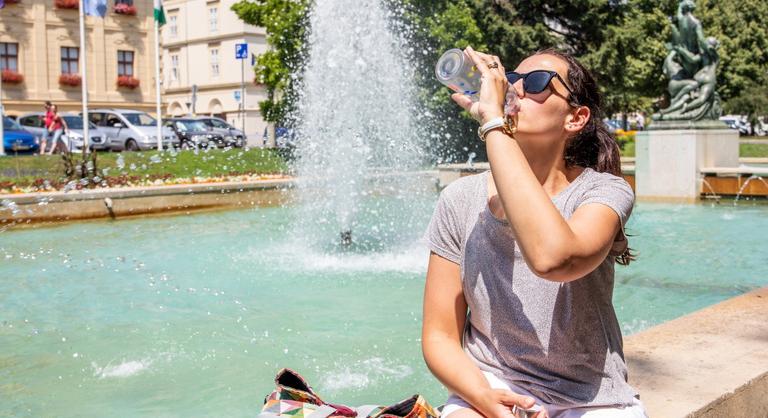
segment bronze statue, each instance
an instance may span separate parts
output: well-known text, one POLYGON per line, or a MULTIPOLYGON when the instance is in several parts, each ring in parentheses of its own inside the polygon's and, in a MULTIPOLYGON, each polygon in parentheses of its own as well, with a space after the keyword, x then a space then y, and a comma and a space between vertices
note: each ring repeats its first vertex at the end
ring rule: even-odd
POLYGON ((681 0, 672 27, 672 42, 667 44, 669 52, 663 64, 664 73, 669 79, 668 89, 670 96, 670 106, 653 115, 654 120, 692 121, 707 120, 717 120, 721 113, 720 97, 716 92, 716 71, 719 61, 717 50, 719 43, 714 37, 705 38, 700 21, 692 13, 696 8, 694 0, 681 0))

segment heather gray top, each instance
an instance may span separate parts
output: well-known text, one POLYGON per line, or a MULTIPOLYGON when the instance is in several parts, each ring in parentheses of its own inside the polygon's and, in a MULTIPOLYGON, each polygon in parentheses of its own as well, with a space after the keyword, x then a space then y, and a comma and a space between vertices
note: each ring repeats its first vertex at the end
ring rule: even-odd
MULTIPOLYGON (((425 237, 430 249, 437 254, 460 265, 463 291, 471 313, 464 334, 464 350, 480 368, 525 388, 545 402, 560 405, 586 405, 591 406, 630 405, 637 392, 627 384, 627 371, 623 356, 621 332, 612 303, 614 279, 614 255, 620 254, 628 245, 623 231, 614 243, 611 253, 594 271, 579 279, 568 283, 553 282, 536 276, 525 263, 508 222, 497 218, 489 211, 487 190, 488 172, 458 179, 442 191, 425 237)), ((579 206, 589 203, 601 203, 613 209, 619 216, 623 227, 631 213, 635 197, 631 187, 621 178, 587 168, 552 200, 565 219, 569 219, 579 206)))

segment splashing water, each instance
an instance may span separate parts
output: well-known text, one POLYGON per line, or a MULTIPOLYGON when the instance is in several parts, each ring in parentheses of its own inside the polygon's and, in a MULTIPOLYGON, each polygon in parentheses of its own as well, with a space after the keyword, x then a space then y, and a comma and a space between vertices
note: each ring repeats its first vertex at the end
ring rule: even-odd
POLYGON ((299 188, 304 210, 297 225, 297 236, 311 248, 325 250, 339 248, 358 250, 382 250, 395 240, 394 224, 409 223, 412 211, 405 208, 396 212, 391 208, 365 204, 371 196, 382 193, 394 196, 398 201, 407 202, 420 191, 418 177, 405 174, 420 167, 425 160, 424 143, 416 119, 411 68, 406 64, 406 43, 390 30, 391 16, 378 0, 318 0, 310 14, 311 31, 308 41, 308 61, 301 77, 303 85, 297 98, 298 108, 291 118, 298 135, 296 171, 300 179, 299 188), (362 217, 375 219, 375 230, 361 231, 362 217))

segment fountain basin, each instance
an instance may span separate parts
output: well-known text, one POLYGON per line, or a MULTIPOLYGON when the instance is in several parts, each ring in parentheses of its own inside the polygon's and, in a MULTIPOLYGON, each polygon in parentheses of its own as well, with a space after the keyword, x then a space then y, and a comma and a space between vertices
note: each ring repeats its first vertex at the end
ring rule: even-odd
POLYGON ((60 222, 99 218, 120 218, 151 214, 170 214, 213 209, 236 208, 280 204, 286 202, 286 195, 281 191, 294 186, 294 179, 280 179, 243 182, 232 182, 111 188, 19 194, 0 194, 0 226, 46 222, 60 222))
MULTIPOLYGON (((203 213, 186 216, 140 217, 115 221, 70 222, 51 227, 10 229, 0 233, 0 301, 0 371, 0 415, 62 416, 102 416, 104 410, 118 416, 253 416, 272 387, 272 378, 279 367, 291 367, 303 373, 324 398, 352 404, 393 403, 420 391, 436 406, 445 401, 446 392, 424 366, 420 350, 421 299, 428 251, 419 243, 437 196, 429 181, 424 181, 427 193, 405 203, 385 194, 367 194, 361 205, 377 209, 356 232, 354 237, 383 240, 379 250, 342 249, 319 252, 305 246, 306 237, 290 235, 301 211, 292 205, 203 213), (374 231, 381 212, 398 213, 415 210, 415 224, 396 223, 390 237, 374 231)), ((677 205, 640 202, 629 222, 628 233, 641 258, 627 268, 617 267, 615 305, 624 334, 632 334, 763 286, 768 272, 761 249, 768 227, 763 220, 768 210, 764 205, 677 205)))

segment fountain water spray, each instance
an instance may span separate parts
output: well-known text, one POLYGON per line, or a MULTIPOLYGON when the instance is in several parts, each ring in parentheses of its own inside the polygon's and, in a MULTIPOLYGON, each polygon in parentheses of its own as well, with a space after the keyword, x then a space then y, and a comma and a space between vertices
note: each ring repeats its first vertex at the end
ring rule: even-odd
POLYGON ((295 101, 298 105, 291 119, 298 138, 294 167, 299 177, 298 189, 302 204, 299 226, 303 242, 314 240, 322 246, 331 242, 345 246, 351 245, 354 230, 356 244, 362 235, 358 231, 362 218, 373 219, 379 236, 387 234, 388 224, 408 221, 408 213, 390 213, 384 208, 369 205, 364 209, 363 201, 378 193, 385 193, 400 199, 412 198, 414 176, 386 176, 393 173, 403 173, 420 168, 425 159, 421 128, 417 123, 412 74, 414 70, 403 53, 408 48, 397 32, 390 30, 394 24, 387 9, 377 0, 316 0, 310 13, 311 32, 308 37, 308 56, 300 78, 302 84, 295 101), (371 186, 372 178, 397 177, 384 185, 371 186))

